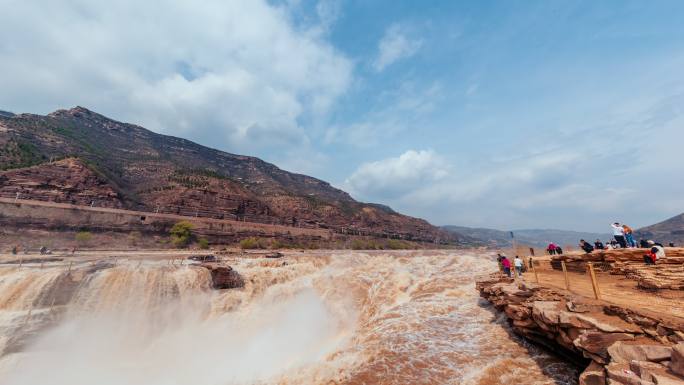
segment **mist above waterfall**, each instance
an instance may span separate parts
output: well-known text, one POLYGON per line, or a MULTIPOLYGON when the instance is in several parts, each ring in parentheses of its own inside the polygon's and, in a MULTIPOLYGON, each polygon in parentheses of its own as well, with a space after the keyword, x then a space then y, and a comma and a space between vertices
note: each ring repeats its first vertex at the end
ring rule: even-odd
POLYGON ((506 381, 545 384, 552 378, 559 383, 573 383, 574 370, 537 351, 511 340, 504 328, 486 307, 481 306, 473 289, 473 275, 490 270, 488 259, 479 255, 461 255, 445 252, 374 254, 352 253, 291 256, 282 261, 237 258, 229 262, 245 277, 245 288, 215 291, 210 288, 210 277, 205 269, 193 266, 175 266, 153 261, 121 261, 117 265, 98 268, 79 266, 68 272, 62 267, 0 267, 0 345, 5 350, 0 359, 0 384, 109 385, 320 384, 492 384, 506 381), (527 369, 523 372, 498 370, 503 365, 527 369))

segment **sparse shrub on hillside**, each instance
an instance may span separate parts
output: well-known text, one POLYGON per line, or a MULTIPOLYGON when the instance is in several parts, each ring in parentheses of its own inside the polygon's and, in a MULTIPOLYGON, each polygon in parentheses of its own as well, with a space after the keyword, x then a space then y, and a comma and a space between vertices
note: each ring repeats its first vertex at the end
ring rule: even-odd
POLYGON ((92 239, 92 235, 90 232, 86 231, 80 231, 75 235, 75 239, 78 244, 82 246, 88 244, 92 239))
POLYGON ((138 231, 133 231, 128 234, 128 237, 131 245, 136 246, 138 245, 138 243, 142 238, 142 234, 138 231))
POLYGON ((200 249, 204 250, 209 249, 209 243, 207 239, 205 238, 200 238, 198 241, 198 245, 200 249))
POLYGON ((191 242, 192 238, 192 233, 193 225, 186 221, 182 221, 177 223, 171 228, 170 233, 171 240, 175 247, 185 247, 191 242))
POLYGON ((409 243, 404 241, 393 239, 391 239, 387 241, 386 248, 392 250, 400 250, 411 249, 412 247, 413 246, 409 243))
POLYGON ((268 242, 262 239, 254 237, 250 237, 245 239, 241 240, 239 244, 241 249, 264 249, 268 248, 268 242))
POLYGON ((366 244, 363 240, 359 239, 354 239, 351 243, 351 249, 356 250, 365 250, 366 248, 366 244))

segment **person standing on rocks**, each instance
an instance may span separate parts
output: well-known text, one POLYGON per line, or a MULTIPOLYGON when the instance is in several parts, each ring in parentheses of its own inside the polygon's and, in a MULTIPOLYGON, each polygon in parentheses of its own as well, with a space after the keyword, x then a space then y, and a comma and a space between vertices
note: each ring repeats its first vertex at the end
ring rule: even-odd
POLYGON ((511 275, 511 264, 507 257, 504 255, 503 257, 502 255, 501 263, 503 267, 504 272, 510 279, 511 275))
POLYGON ((627 248, 627 246, 625 236, 625 231, 623 227, 621 226, 619 222, 616 222, 611 225, 613 229, 613 234, 615 239, 619 244, 621 248, 627 248))
POLYGON ((636 247, 636 243, 633 237, 633 229, 627 225, 623 224, 622 226, 624 230, 625 237, 627 245, 631 248, 635 248, 636 247))
POLYGON ((514 264, 515 270, 518 276, 521 277, 522 277, 523 266, 523 262, 521 258, 517 255, 516 255, 514 260, 514 264))

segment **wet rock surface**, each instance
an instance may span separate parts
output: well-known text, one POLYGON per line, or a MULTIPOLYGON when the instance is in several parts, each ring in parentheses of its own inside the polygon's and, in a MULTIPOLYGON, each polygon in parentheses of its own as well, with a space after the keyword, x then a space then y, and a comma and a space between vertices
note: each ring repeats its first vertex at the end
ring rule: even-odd
POLYGON ((621 307, 569 294, 562 294, 551 289, 524 282, 516 282, 507 278, 492 277, 476 284, 481 296, 494 305, 496 309, 506 314, 513 332, 555 351, 573 354, 579 361, 583 358, 591 360, 579 379, 581 385, 612 385, 684 384, 684 343, 682 339, 684 328, 684 320, 664 315, 660 318, 639 313, 639 309, 621 307))
POLYGON ((225 289, 242 288, 245 284, 244 280, 241 275, 230 266, 225 265, 221 265, 217 263, 202 263, 200 266, 209 270, 212 278, 212 285, 214 289, 225 289))

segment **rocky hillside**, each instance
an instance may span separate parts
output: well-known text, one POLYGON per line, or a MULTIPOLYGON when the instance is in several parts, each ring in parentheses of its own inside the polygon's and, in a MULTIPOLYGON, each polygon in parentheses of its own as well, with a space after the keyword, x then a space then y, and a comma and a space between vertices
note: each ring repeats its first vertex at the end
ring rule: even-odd
POLYGON ((68 110, 60 110, 45 116, 25 114, 0 113, 0 171, 0 195, 13 198, 18 191, 23 197, 62 202, 178 213, 193 213, 198 216, 238 219, 303 227, 331 228, 346 233, 438 242, 457 242, 464 239, 457 234, 445 232, 423 220, 398 214, 386 206, 357 202, 346 193, 321 180, 283 170, 258 158, 232 154, 205 147, 184 139, 157 134, 139 126, 118 122, 81 107, 68 110))
POLYGON ((651 239, 666 244, 672 242, 679 246, 684 245, 684 213, 659 223, 639 229, 635 233, 635 239, 651 239))
MULTIPOLYGON (((566 230, 544 229, 523 229, 519 230, 513 230, 517 243, 538 247, 546 247, 550 241, 560 245, 577 245, 580 239, 584 239, 592 242, 597 239, 604 241, 611 238, 610 234, 570 231, 566 230)), ((486 244, 495 247, 508 247, 512 246, 512 239, 509 231, 504 231, 485 228, 472 228, 460 226, 445 226, 442 228, 447 231, 482 240, 486 244)))

